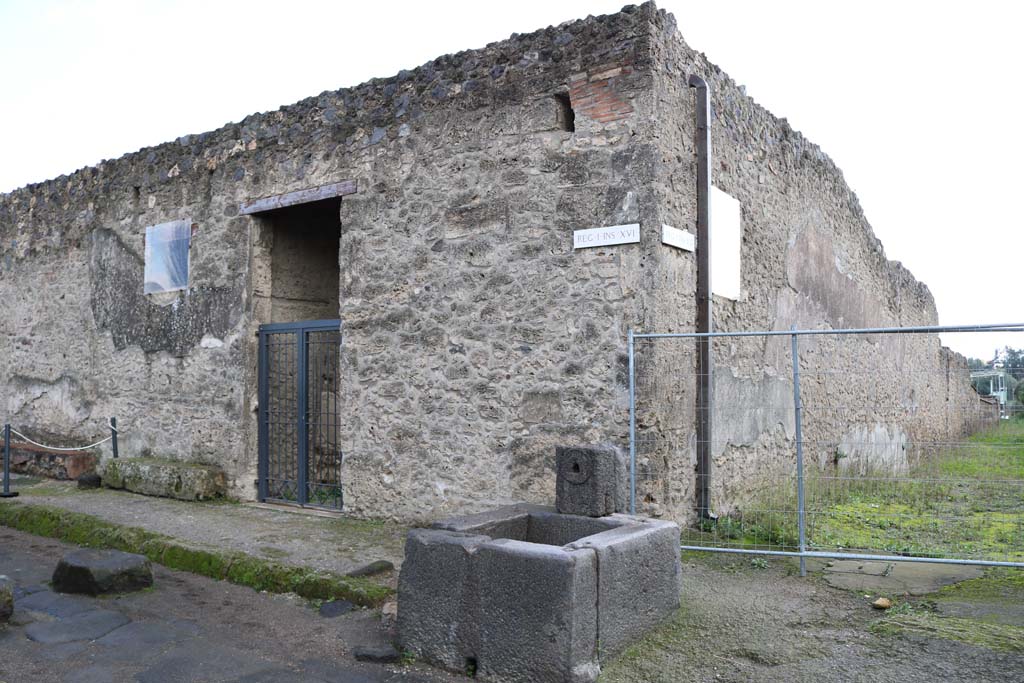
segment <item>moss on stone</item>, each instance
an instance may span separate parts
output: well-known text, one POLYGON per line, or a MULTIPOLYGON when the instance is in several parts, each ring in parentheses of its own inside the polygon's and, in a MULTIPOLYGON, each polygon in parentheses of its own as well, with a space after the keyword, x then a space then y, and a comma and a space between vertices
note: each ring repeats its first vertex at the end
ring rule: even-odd
POLYGON ((144 555, 151 560, 172 569, 190 572, 217 579, 223 579, 258 590, 279 593, 293 592, 307 599, 345 599, 364 606, 379 606, 392 594, 391 589, 363 578, 345 576, 281 564, 241 553, 210 551, 189 547, 172 538, 135 527, 116 525, 89 515, 39 505, 19 503, 2 503, 0 507, 0 524, 25 532, 91 547, 111 548, 144 555))

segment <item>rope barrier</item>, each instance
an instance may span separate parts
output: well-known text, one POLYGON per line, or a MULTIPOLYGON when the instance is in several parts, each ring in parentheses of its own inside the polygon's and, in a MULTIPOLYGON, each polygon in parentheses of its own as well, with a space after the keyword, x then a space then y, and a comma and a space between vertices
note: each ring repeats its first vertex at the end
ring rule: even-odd
POLYGON ((98 446, 112 439, 112 437, 108 437, 92 444, 79 447, 57 447, 43 444, 32 439, 12 428, 11 433, 18 436, 25 441, 36 446, 52 451, 63 452, 71 452, 84 450, 98 446))
POLYGON ((95 447, 112 440, 119 432, 112 422, 107 424, 113 434, 101 440, 91 444, 79 447, 59 447, 47 445, 34 440, 20 432, 12 428, 10 430, 11 434, 17 435, 26 442, 45 449, 58 452, 70 452, 86 450, 95 447))

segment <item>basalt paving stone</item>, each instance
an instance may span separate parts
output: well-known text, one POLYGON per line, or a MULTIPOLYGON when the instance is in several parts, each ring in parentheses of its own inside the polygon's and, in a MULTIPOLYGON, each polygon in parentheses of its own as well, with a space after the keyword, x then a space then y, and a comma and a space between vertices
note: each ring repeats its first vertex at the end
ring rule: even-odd
POLYGON ((45 585, 39 584, 33 584, 25 586, 15 586, 13 592, 13 596, 16 601, 28 596, 39 592, 48 590, 45 585))
POLYGON ((129 618, 119 612, 101 609, 94 609, 90 611, 51 621, 33 623, 26 627, 26 635, 29 639, 42 644, 52 644, 97 639, 129 622, 129 618))
POLYGON ((201 641, 192 641, 185 644, 177 646, 151 662, 147 668, 137 674, 135 678, 138 683, 179 683, 183 681, 236 681, 245 676, 255 674, 272 666, 270 662, 255 659, 251 654, 234 648, 211 645, 201 641))
POLYGON ((58 662, 67 660, 74 657, 78 657, 90 644, 85 641, 75 641, 71 642, 56 644, 40 644, 38 653, 40 657, 50 661, 58 662))
MULTIPOLYGON (((231 683, 330 683, 321 678, 314 677, 305 672, 297 672, 289 669, 277 668, 266 669, 234 679, 231 683)), ((351 679, 344 679, 347 681, 351 679)))
POLYGON ((114 666, 100 664, 85 667, 72 672, 63 679, 61 683, 111 683, 114 681, 124 680, 124 674, 122 670, 114 666))
POLYGON ((15 610, 43 613, 58 618, 68 618, 95 609, 95 604, 87 599, 63 595, 49 590, 42 590, 15 601, 15 610))
POLYGON ((319 610, 319 614, 326 618, 332 618, 343 615, 349 612, 354 608, 354 604, 345 600, 335 600, 322 604, 319 610))
POLYGON ((105 648, 99 653, 103 658, 117 661, 132 662, 140 662, 158 657, 173 646, 187 642, 197 634, 197 629, 188 630, 171 624, 143 622, 131 622, 96 640, 96 644, 105 648))

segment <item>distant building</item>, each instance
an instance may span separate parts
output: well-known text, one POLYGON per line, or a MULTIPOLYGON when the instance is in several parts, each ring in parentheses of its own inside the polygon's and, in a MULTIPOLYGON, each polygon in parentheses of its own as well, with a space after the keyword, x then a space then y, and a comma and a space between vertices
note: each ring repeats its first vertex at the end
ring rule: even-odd
POLYGON ((997 398, 1000 408, 1000 412, 1004 413, 1008 398, 1008 374, 1004 369, 995 369, 977 370, 970 373, 972 384, 981 396, 997 398))

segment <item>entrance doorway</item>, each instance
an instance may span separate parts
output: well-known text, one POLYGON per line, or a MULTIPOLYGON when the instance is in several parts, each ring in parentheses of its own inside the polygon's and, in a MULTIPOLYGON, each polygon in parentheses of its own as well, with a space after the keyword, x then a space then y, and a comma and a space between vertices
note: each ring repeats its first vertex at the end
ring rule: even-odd
POLYGON ((334 192, 344 194, 355 190, 346 183, 257 200, 243 206, 243 213, 252 213, 257 220, 253 270, 253 311, 259 324, 257 381, 258 403, 258 500, 337 510, 343 509, 338 400, 341 330, 339 315, 339 253, 341 196, 330 196, 334 192))

